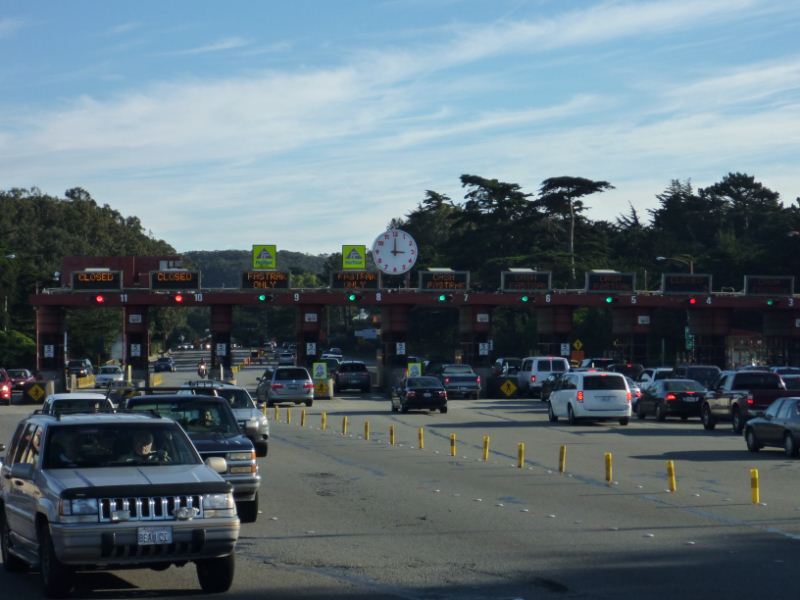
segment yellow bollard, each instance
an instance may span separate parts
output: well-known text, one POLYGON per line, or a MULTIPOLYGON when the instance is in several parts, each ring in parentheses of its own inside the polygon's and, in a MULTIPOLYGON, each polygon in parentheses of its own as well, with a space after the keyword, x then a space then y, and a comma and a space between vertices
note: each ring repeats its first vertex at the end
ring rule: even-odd
POLYGON ((365 421, 364 426, 364 439, 368 441, 370 440, 370 428, 369 421, 365 421))
POLYGON ((666 464, 667 465, 668 487, 669 491, 674 493, 677 489, 676 482, 676 473, 675 468, 674 461, 668 460, 666 464))
POLYGON ((266 404, 263 404, 261 407, 261 411, 264 416, 267 416, 267 408, 266 404))
POLYGON ((559 452, 559 473, 565 473, 566 467, 566 457, 567 449, 566 445, 561 445, 559 452))
POLYGON ((307 410, 303 409, 301 411, 301 419, 300 423, 301 427, 305 427, 306 421, 306 411, 307 410))
POLYGON ((287 424, 291 424, 292 420, 292 412, 291 408, 287 407, 286 412, 286 420, 287 424))
POLYGON ((450 437, 450 456, 454 458, 457 454, 456 447, 456 434, 451 434, 450 437))
POLYGON ((518 455, 517 468, 522 469, 524 465, 525 459, 525 444, 521 442, 518 445, 518 455))
POLYGON ((419 449, 424 449, 424 428, 420 427, 418 430, 419 449))
POLYGON ((274 408, 274 421, 278 422, 279 420, 279 406, 276 404, 274 408))
POLYGON ((488 461, 489 454, 490 440, 490 436, 483 436, 483 451, 482 458, 484 462, 488 461))
POLYGON ((348 434, 348 417, 344 415, 342 423, 342 435, 345 436, 348 434))
POLYGON ((750 470, 751 490, 751 498, 753 504, 760 504, 759 476, 758 469, 754 468, 750 470))
POLYGON ((324 411, 321 414, 321 428, 324 432, 327 428, 327 413, 328 412, 324 411))
POLYGON ((389 435, 390 445, 394 446, 396 442, 395 433, 395 427, 394 425, 390 425, 389 431, 389 435))
POLYGON ((606 483, 610 485, 613 480, 613 458, 612 453, 608 452, 605 455, 605 477, 606 483))

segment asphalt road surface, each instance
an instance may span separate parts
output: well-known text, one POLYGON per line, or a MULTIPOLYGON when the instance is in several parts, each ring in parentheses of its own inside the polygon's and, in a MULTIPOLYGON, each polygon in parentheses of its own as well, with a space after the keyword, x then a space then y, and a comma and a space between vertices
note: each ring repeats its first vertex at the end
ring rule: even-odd
MULTIPOLYGON (((301 427, 301 407, 270 409, 271 437, 269 456, 258 461, 263 475, 261 510, 257 523, 244 525, 237 549, 236 577, 228 598, 476 599, 611 598, 682 599, 796 597, 800 544, 799 460, 789 460, 777 449, 748 454, 742 439, 723 426, 713 433, 704 431, 698 420, 636 421, 625 427, 615 424, 548 424, 544 402, 524 399, 451 400, 448 414, 421 412, 393 414, 384 396, 345 394, 331 400, 318 400, 305 411, 305 424, 301 427), (751 503, 750 468, 759 469, 761 503, 751 503), (677 492, 667 492, 666 460, 676 462, 677 492), (604 453, 613 453, 613 478, 607 484, 604 453), (566 445, 566 473, 559 473, 559 448, 566 445), (525 465, 517 468, 519 442, 525 443, 525 465), (488 461, 483 460, 483 436, 490 436, 488 461), (456 434, 456 457, 450 457, 450 434, 456 434), (389 427, 395 426, 396 445, 389 444, 389 427), (322 412, 327 413, 327 430, 321 430, 322 412), (424 448, 419 448, 419 428, 423 428, 424 448), (344 416, 348 418, 348 435, 342 433, 344 416)), ((143 570, 80 575, 80 598, 202 597, 192 566, 158 572, 143 570)), ((40 598, 38 574, 14 575, 0 570, 2 598, 40 598)), ((14 425, 30 406, 0 407, 0 439, 8 442, 14 425)), ((241 371, 238 381, 253 390, 260 368, 241 371)), ((165 385, 182 382, 191 372, 165 374, 165 385)))

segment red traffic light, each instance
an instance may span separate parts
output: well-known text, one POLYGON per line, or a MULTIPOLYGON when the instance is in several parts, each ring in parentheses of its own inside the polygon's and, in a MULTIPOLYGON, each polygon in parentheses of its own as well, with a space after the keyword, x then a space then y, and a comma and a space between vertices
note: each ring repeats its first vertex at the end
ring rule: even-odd
POLYGON ((690 297, 688 301, 690 305, 694 305, 697 304, 697 299, 694 297, 690 297))
POLYGON ((181 294, 176 294, 174 297, 174 301, 177 303, 182 303, 184 299, 183 295, 181 294))
POLYGON ((105 297, 102 295, 99 294, 95 296, 95 302, 99 304, 101 304, 105 302, 105 297))

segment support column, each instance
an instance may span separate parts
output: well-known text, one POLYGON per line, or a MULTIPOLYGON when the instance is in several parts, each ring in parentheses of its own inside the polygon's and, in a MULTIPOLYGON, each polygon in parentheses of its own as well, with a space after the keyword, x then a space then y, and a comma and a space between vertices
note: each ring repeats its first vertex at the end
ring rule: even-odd
POLYGON ((696 364, 715 364, 722 367, 726 366, 726 353, 727 337, 731 332, 731 311, 726 309, 706 309, 702 310, 687 310, 687 320, 689 331, 694 337, 694 349, 687 352, 687 356, 696 364))
POLYGON ((124 341, 123 364, 130 365, 132 370, 132 378, 136 380, 144 380, 149 386, 149 366, 150 346, 149 323, 149 306, 123 306, 123 337, 124 341))
POLYGON ((57 392, 65 389, 65 369, 67 349, 66 345, 65 312, 62 307, 40 306, 35 309, 36 315, 36 364, 37 378, 47 381, 55 381, 57 392))
POLYGON ((406 344, 409 325, 410 307, 403 305, 390 305, 381 307, 381 362, 377 365, 381 374, 379 379, 383 384, 384 388, 396 385, 402 378, 405 372, 408 349, 404 355, 397 355, 397 343, 406 344))
POLYGON ((569 344, 572 331, 572 316, 573 308, 569 306, 555 306, 551 307, 536 308, 538 344, 537 354, 556 356, 561 356, 561 345, 569 344))
POLYGON ((491 319, 492 307, 486 306, 460 306, 459 311, 459 338, 462 361, 476 368, 490 366, 490 357, 488 351, 488 342, 491 329, 491 319), (481 354, 481 344, 485 344, 486 354, 481 354))
POLYGON ((638 307, 628 307, 624 308, 611 308, 612 322, 612 333, 616 342, 614 350, 617 359, 629 362, 647 364, 651 363, 648 353, 648 337, 651 332, 652 313, 650 309, 638 307))
POLYGON ((226 372, 230 371, 232 365, 231 348, 231 336, 233 305, 211 305, 211 368, 210 377, 215 378, 219 373, 219 368, 221 364, 226 372))
POLYGON ((325 340, 324 333, 324 327, 325 307, 320 305, 300 305, 297 312, 296 333, 296 364, 309 367, 322 354, 322 344, 325 340))

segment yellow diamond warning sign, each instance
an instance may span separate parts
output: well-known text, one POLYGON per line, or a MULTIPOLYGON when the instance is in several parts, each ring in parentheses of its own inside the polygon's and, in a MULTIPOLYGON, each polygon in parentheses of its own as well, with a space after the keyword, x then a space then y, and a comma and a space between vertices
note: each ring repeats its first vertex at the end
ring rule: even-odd
POLYGON ((503 383, 500 387, 501 392, 507 397, 511 397, 517 390, 517 386, 512 380, 508 379, 503 382, 503 383))
POLYGON ((27 396, 37 403, 41 403, 46 393, 42 386, 38 384, 34 384, 27 389, 27 396))
POLYGON ((580 339, 576 339, 573 343, 572 345, 573 347, 576 351, 580 351, 583 347, 583 343, 580 339))

